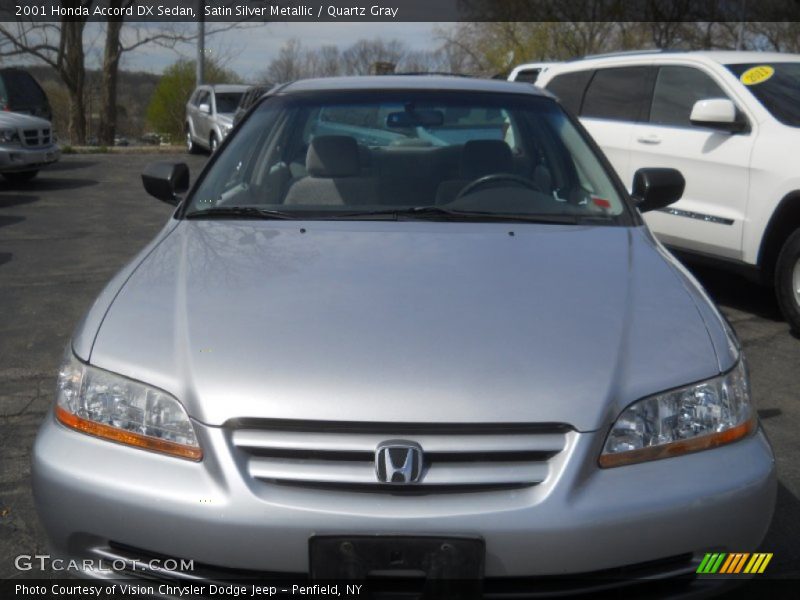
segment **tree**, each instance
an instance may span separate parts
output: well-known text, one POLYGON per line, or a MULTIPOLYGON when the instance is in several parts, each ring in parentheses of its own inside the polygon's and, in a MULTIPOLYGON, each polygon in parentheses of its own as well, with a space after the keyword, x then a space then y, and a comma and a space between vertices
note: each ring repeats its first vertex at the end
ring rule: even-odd
POLYGON ((387 63, 398 64, 408 51, 404 43, 396 39, 385 41, 378 38, 371 40, 360 39, 342 53, 342 57, 346 72, 353 75, 367 75, 371 73, 373 66, 377 63, 387 63))
POLYGON ((300 40, 296 38, 292 38, 285 43, 280 49, 277 57, 271 61, 266 70, 262 75, 262 79, 276 83, 287 82, 303 78, 309 76, 307 65, 307 55, 302 48, 300 40))
MULTIPOLYGON (((156 89, 147 110, 147 122, 156 132, 170 134, 174 139, 178 139, 184 134, 185 106, 195 87, 195 62, 186 59, 182 59, 166 68, 156 89)), ((221 83, 236 83, 239 79, 237 74, 221 66, 215 60, 207 59, 205 65, 205 81, 210 84, 221 83)))
MULTIPOLYGON (((84 106, 85 76, 84 33, 86 17, 62 17, 60 22, 38 22, 17 20, 13 23, 0 23, 0 56, 5 57, 29 55, 51 66, 59 75, 68 90, 70 102, 68 131, 73 144, 85 144, 86 130, 86 120, 84 106)), ((90 6, 93 0, 62 0, 61 4, 62 8, 75 9, 90 6)))

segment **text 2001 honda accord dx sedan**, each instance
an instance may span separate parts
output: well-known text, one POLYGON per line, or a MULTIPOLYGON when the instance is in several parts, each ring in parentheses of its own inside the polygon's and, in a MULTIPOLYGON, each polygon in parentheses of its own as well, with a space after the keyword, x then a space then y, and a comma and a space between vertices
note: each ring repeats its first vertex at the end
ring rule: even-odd
MULTIPOLYGON (((274 90, 257 104, 208 164, 158 237, 106 287, 77 329, 60 370, 54 413, 43 423, 34 450, 34 495, 55 555, 70 559, 174 557, 193 560, 211 575, 292 573, 321 578, 393 573, 485 578, 484 587, 504 577, 613 573, 659 576, 693 573, 705 551, 754 551, 770 523, 775 497, 774 459, 751 400, 747 371, 735 336, 699 286, 652 237, 638 212, 664 207, 682 194, 683 178, 673 169, 639 170, 630 197, 584 130, 551 97, 526 85, 450 77, 386 77, 300 81, 274 90)), ((183 164, 157 163, 142 176, 149 193, 175 204, 189 185, 183 164)))

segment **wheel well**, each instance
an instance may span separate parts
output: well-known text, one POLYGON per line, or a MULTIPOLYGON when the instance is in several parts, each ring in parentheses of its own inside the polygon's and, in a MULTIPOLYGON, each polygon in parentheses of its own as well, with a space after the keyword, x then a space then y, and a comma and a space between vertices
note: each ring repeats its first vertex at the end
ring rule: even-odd
POLYGON ((759 266, 765 273, 771 277, 781 249, 785 241, 796 229, 800 228, 800 190, 789 194, 783 199, 771 217, 760 247, 759 256, 759 266))

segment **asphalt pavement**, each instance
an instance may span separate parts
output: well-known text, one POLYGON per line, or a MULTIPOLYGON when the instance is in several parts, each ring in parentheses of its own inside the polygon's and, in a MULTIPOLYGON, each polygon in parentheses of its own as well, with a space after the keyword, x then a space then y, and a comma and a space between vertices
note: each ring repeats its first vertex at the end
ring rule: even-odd
MULTIPOLYGON (((56 368, 73 329, 106 282, 150 240, 170 216, 173 208, 144 194, 139 176, 145 164, 153 160, 178 159, 188 162, 194 176, 203 165, 207 157, 182 155, 177 157, 130 154, 116 155, 69 155, 30 183, 13 185, 0 180, 0 578, 26 576, 14 568, 15 555, 46 553, 45 539, 33 508, 30 486, 30 451, 38 426, 52 402, 56 368)), ((736 276, 706 268, 692 269, 722 308, 742 340, 750 366, 754 396, 763 423, 776 453, 780 481, 776 514, 761 551, 775 553, 766 576, 800 578, 800 340, 792 336, 781 317, 772 292, 736 276)), ((733 527, 740 516, 729 515, 733 527)))

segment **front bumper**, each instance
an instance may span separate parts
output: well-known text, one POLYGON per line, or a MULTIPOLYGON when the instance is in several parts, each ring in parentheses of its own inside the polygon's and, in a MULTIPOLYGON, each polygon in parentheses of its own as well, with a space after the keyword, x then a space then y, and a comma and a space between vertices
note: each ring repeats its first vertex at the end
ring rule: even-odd
POLYGON ((595 466, 602 435, 572 433, 570 441, 545 482, 529 488, 440 494, 409 495, 271 485, 249 479, 231 448, 227 430, 195 424, 206 457, 200 464, 119 445, 67 429, 50 414, 41 427, 33 451, 33 485, 36 504, 54 556, 76 561, 104 556, 112 546, 121 545, 163 555, 191 559, 207 565, 264 572, 308 573, 310 536, 372 534, 466 536, 482 537, 486 544, 485 573, 487 577, 567 575, 621 567, 683 555, 714 551, 747 552, 757 548, 770 524, 777 491, 773 454, 762 432, 730 445, 682 457, 605 470, 595 466))
POLYGON ((0 146, 0 172, 12 172, 27 171, 40 168, 59 160, 61 156, 61 150, 55 143, 48 146, 37 148, 16 147, 0 146))

